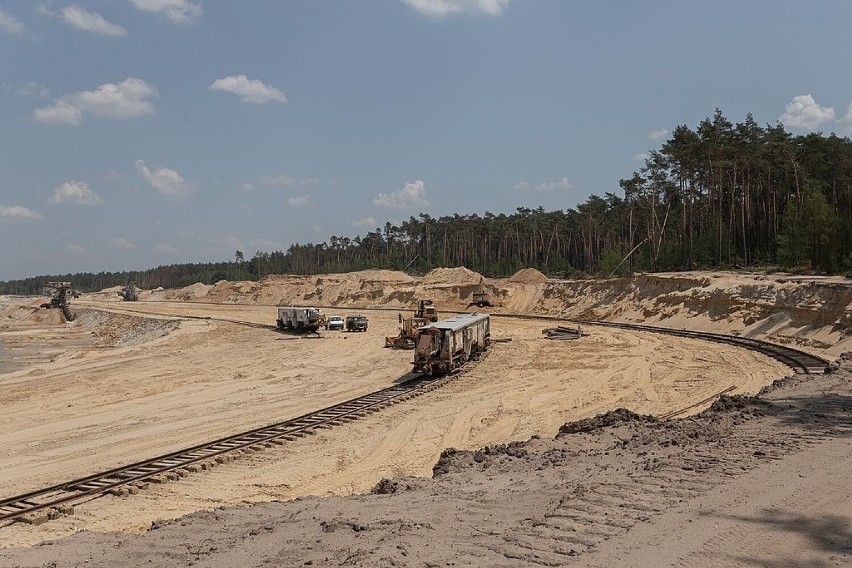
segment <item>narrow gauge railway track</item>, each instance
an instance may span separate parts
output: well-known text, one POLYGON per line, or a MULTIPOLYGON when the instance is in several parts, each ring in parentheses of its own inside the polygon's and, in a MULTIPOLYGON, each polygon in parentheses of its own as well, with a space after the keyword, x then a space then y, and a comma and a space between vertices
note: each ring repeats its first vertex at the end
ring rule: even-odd
POLYGON ((640 324, 599 320, 580 320, 548 315, 520 314, 492 314, 492 318, 531 319, 550 321, 567 321, 577 324, 603 326, 629 330, 644 331, 730 344, 762 353, 787 365, 798 373, 809 374, 822 374, 830 363, 825 359, 797 349, 765 341, 747 337, 662 327, 640 324))
POLYGON ((652 332, 730 344, 762 353, 791 367, 798 373, 809 374, 823 374, 829 362, 822 358, 797 349, 752 338, 721 334, 660 327, 638 324, 602 321, 589 321, 573 320, 579 324, 589 324, 633 330, 652 332))
POLYGON ((417 376, 404 382, 360 397, 291 419, 117 468, 38 490, 0 500, 0 521, 10 521, 41 512, 50 513, 44 519, 53 518, 75 503, 101 495, 123 486, 137 487, 141 483, 184 476, 196 469, 206 469, 214 464, 229 461, 225 456, 234 455, 241 450, 256 451, 315 433, 317 429, 328 428, 352 421, 383 408, 435 389, 460 374, 439 377, 417 376))

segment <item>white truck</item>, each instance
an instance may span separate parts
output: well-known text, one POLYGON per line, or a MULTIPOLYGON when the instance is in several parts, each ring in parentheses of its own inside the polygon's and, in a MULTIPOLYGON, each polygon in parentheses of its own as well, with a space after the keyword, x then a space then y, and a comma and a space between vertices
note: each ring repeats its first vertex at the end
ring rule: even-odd
POLYGON ((289 307, 278 307, 278 317, 276 322, 279 330, 283 330, 303 332, 315 332, 321 327, 325 325, 325 318, 321 311, 317 308, 307 307, 289 307))

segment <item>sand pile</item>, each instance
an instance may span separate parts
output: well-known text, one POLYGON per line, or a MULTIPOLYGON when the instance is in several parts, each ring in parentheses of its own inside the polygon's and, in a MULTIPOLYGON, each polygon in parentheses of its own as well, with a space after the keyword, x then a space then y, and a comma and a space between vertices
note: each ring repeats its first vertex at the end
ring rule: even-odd
POLYGON ((473 283, 479 283, 482 275, 465 267, 458 267, 454 268, 438 268, 434 269, 425 275, 419 282, 424 285, 439 284, 444 284, 461 285, 473 283))
POLYGON ((542 273, 534 268, 526 268, 518 271, 506 280, 509 282, 527 284, 542 284, 550 280, 542 273))

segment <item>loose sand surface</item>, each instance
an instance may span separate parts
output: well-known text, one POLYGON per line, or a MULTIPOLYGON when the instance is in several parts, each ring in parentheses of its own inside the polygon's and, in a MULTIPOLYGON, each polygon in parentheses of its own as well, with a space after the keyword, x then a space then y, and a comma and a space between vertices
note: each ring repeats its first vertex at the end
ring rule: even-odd
MULTIPOLYGON (((303 520, 288 546, 320 552, 290 555, 267 550, 260 564, 303 565, 301 558, 314 564, 429 565, 429 542, 415 539, 389 555, 377 544, 369 554, 339 557, 341 549, 355 544, 337 533, 360 533, 354 506, 387 530, 417 533, 423 523, 454 525, 466 506, 480 507, 471 536, 470 523, 432 554, 438 566, 453 559, 454 538, 510 534, 511 518, 551 506, 530 496, 539 493, 558 502, 565 497, 565 472, 532 459, 507 469, 494 487, 489 480, 500 468, 482 470, 479 448, 496 447, 496 455, 506 458, 506 444, 533 439, 523 455, 550 455, 567 451, 553 440, 562 425, 620 408, 654 416, 681 409, 733 386, 733 394, 754 394, 791 371, 780 363, 741 348, 654 334, 585 325, 586 336, 574 341, 549 341, 540 332, 556 322, 493 317, 492 336, 498 340, 484 359, 440 389, 359 420, 163 486, 156 486, 129 498, 104 496, 79 506, 74 514, 37 527, 16 523, 0 528, 1 547, 27 546, 73 535, 66 550, 84 554, 138 536, 91 536, 115 531, 133 535, 167 524, 174 540, 184 538, 179 527, 206 523, 211 534, 225 528, 219 516, 238 515, 234 527, 257 521, 263 527, 287 523, 280 515, 303 520), (410 486, 414 501, 398 505, 411 512, 411 524, 382 524, 375 496, 365 496, 382 478, 401 479, 383 487, 410 486), (526 501, 507 513, 497 507, 517 486, 526 501), (286 510, 227 507, 287 500, 319 496, 285 503, 286 510), (192 512, 216 510, 215 515, 168 523, 192 512), (311 509, 325 510, 321 527, 304 516, 311 509), (428 481, 434 467, 441 480, 428 481), (458 450, 441 459, 446 447, 458 450), (468 477, 448 488, 461 473, 468 477)), ((168 291, 150 292, 138 303, 117 302, 109 293, 74 302, 78 320, 63 324, 56 310, 37 310, 32 299, 5 298, 0 301, 0 336, 6 352, 0 374, 0 488, 9 496, 292 417, 383 388, 408 377, 413 352, 383 349, 384 336, 397 334, 398 311, 353 307, 348 300, 325 312, 343 315, 362 313, 371 319, 368 333, 322 332, 319 338, 303 338, 274 331, 275 306, 239 302, 254 293, 254 303, 272 295, 270 287, 283 286, 279 280, 259 290, 254 284, 193 288, 194 299, 209 299, 218 287, 226 304, 173 302, 168 291)), ((459 565, 558 565, 579 553, 619 552, 602 538, 585 536, 552 558, 540 550, 562 528, 544 525, 545 540, 525 547, 521 541, 537 531, 515 533, 517 550, 487 545, 494 557, 475 552, 459 565)), ((431 286, 432 296, 469 294, 478 278, 465 273, 461 288, 444 269, 421 284, 390 274, 369 275, 384 288, 369 303, 394 307, 403 301, 387 293, 387 286, 431 286)), ((621 469, 609 450, 624 449, 621 439, 570 445, 582 478, 621 469)), ((493 311, 509 311, 512 296, 530 304, 548 284, 537 275, 523 272, 493 292, 503 303, 493 311)), ((251 545, 219 535, 244 556, 235 559, 209 550, 204 554, 167 556, 147 566, 179 566, 189 562, 212 566, 244 565, 251 545)), ((5 557, 13 566, 47 565, 50 555, 41 548, 11 550, 5 557)), ((707 494, 678 478, 663 493, 677 497, 682 482, 690 502, 707 494)), ((700 450, 722 461, 724 436, 718 435, 700 450)), ((671 447, 666 433, 641 433, 653 444, 671 447)), ((777 317, 766 329, 777 333, 789 326, 777 317)), ((819 346, 838 330, 817 330, 819 346)), ((641 446, 629 457, 643 468, 641 446)), ((365 291, 341 279, 337 295, 349 288, 365 291)), ((680 312, 678 321, 708 322, 680 312)), ((741 420, 727 416, 727 423, 734 430, 741 420)), ((653 489, 633 488, 632 497, 653 489)), ((704 404, 678 416, 701 412, 704 404)), ((707 489, 719 485, 708 477, 707 489)))

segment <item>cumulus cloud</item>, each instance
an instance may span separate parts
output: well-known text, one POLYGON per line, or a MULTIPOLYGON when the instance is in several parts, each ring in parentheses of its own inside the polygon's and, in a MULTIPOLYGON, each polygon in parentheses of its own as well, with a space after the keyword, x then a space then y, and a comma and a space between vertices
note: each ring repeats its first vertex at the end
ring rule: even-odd
POLYGON ((154 113, 155 109, 150 99, 158 96, 158 91, 141 79, 131 77, 117 84, 110 83, 104 84, 91 91, 84 91, 68 94, 55 101, 53 105, 35 110, 32 115, 33 120, 46 124, 79 125, 82 121, 83 114, 87 113, 102 118, 121 119, 154 113))
POLYGON ((143 160, 136 160, 135 165, 136 169, 140 176, 156 190, 163 195, 175 199, 182 199, 189 196, 195 189, 197 184, 184 178, 176 170, 168 168, 156 168, 152 169, 147 166, 143 160))
POLYGON ((242 102, 261 104, 273 101, 277 101, 283 103, 287 102, 285 94, 278 89, 265 84, 259 80, 248 79, 246 75, 238 75, 236 76, 230 76, 218 79, 209 86, 209 90, 228 92, 240 96, 242 102))
POLYGON ((646 152, 641 152, 643 153, 638 153, 633 156, 633 160, 637 161, 641 161, 643 162, 647 160, 651 157, 650 153, 646 152))
POLYGON ((287 198, 286 203, 288 206, 297 207, 308 207, 313 205, 308 195, 300 195, 298 196, 292 196, 287 198))
POLYGON ((429 206, 430 202, 425 196, 424 182, 420 180, 405 183, 402 189, 389 193, 381 193, 372 201, 377 206, 389 208, 412 208, 429 206))
POLYGON ((671 132, 667 129, 663 128, 661 129, 649 131, 647 136, 651 140, 655 141, 664 140, 671 132))
POLYGON ((178 24, 183 24, 190 23, 199 18, 203 15, 203 9, 200 2, 193 2, 189 0, 131 0, 132 4, 139 10, 154 13, 158 13, 162 14, 173 23, 178 24))
POLYGON ((27 30, 21 22, 20 22, 13 16, 4 11, 0 7, 0 30, 1 30, 14 35, 21 35, 27 30))
POLYGON ((255 189, 254 185, 250 182, 246 182, 241 185, 240 188, 242 191, 247 192, 254 191, 255 189))
POLYGON ((515 187, 516 190, 521 191, 535 191, 548 192, 571 189, 573 186, 567 178, 564 177, 558 180, 542 182, 538 184, 534 185, 524 181, 518 183, 515 187))
POLYGON ((89 11, 84 8, 77 5, 73 5, 68 7, 63 8, 60 12, 62 19, 69 25, 81 30, 97 34, 109 36, 122 37, 127 35, 127 31, 121 26, 110 22, 103 18, 99 13, 89 11))
POLYGON ((176 255, 180 252, 178 249, 172 246, 166 244, 160 243, 154 243, 153 247, 156 251, 172 255, 176 255))
POLYGON ((19 205, 15 205, 7 206, 0 204, 0 218, 28 220, 38 220, 43 219, 43 215, 37 212, 19 205))
POLYGON ((784 114, 779 117, 779 121, 786 126, 799 130, 807 131, 816 129, 821 125, 834 120, 835 116, 835 112, 833 108, 829 107, 821 107, 810 94, 795 96, 791 102, 786 105, 784 114))
POLYGON ((52 204, 71 203, 86 205, 95 205, 103 203, 103 201, 94 190, 92 190, 86 182, 80 181, 65 182, 54 188, 53 192, 48 198, 48 202, 52 204))
POLYGON ((420 13, 433 18, 440 19, 453 14, 472 13, 483 13, 487 15, 494 16, 500 15, 509 4, 510 0, 402 0, 402 2, 420 13))
POLYGON ((373 228, 377 226, 375 217, 371 216, 351 221, 352 226, 356 228, 373 228))
POLYGON ((132 243, 126 239, 121 237, 114 237, 111 242, 113 246, 122 249, 127 250, 131 250, 137 247, 132 243))
POLYGON ((65 250, 70 253, 77 254, 83 253, 85 251, 81 245, 73 243, 69 243, 65 245, 65 250))

